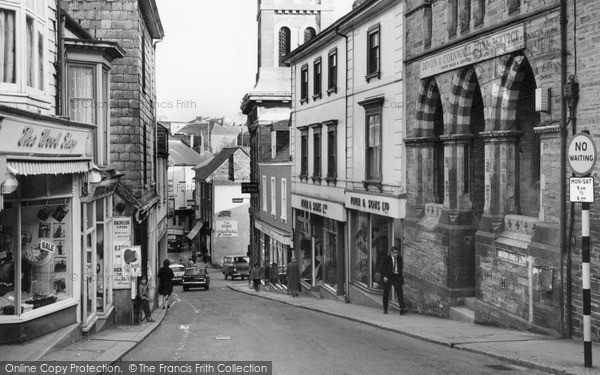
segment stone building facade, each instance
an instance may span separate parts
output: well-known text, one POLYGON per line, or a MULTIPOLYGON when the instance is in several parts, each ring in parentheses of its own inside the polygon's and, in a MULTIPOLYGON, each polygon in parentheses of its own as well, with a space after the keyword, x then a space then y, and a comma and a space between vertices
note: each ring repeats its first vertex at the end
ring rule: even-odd
MULTIPOLYGON (((258 183, 259 179, 258 163, 267 161, 271 158, 272 126, 281 121, 289 120, 291 103, 290 69, 284 62, 284 58, 291 50, 310 40, 333 22, 333 0, 259 0, 257 9, 258 45, 256 84, 254 88, 244 96, 241 106, 242 113, 247 116, 247 125, 250 135, 250 155, 251 181, 258 183)), ((250 209, 250 226, 251 230, 249 251, 253 261, 263 264, 264 260, 261 250, 261 239, 265 239, 265 233, 255 227, 260 220, 260 200, 257 194, 252 194, 250 209)), ((284 133, 278 130, 280 136, 284 133)))
MULTIPOLYGON (((119 215, 132 217, 134 224, 132 245, 141 245, 142 274, 156 275, 159 265, 158 253, 163 253, 167 245, 167 205, 166 188, 158 178, 166 179, 166 170, 157 171, 157 165, 165 165, 157 162, 157 124, 155 106, 156 95, 155 76, 155 41, 163 39, 164 33, 155 0, 92 1, 64 0, 60 2, 68 14, 96 38, 118 42, 126 52, 125 57, 114 66, 110 84, 112 92, 111 99, 111 159, 117 170, 124 173, 118 188, 119 198, 114 200, 114 206, 119 215)), ((115 298, 120 300, 122 314, 117 319, 125 324, 131 322, 133 314, 129 295, 125 292, 118 291, 115 298)), ((155 277, 150 277, 150 288, 155 288, 155 277)))
MULTIPOLYGON (((593 39, 581 36, 592 31, 593 14, 598 14, 598 5, 589 3, 579 5, 575 15, 572 1, 564 2, 568 21, 578 18, 577 28, 560 29, 561 1, 517 0, 506 1, 410 0, 406 9, 406 96, 408 173, 407 178, 407 216, 404 237, 406 293, 414 310, 447 317, 452 307, 463 303, 466 297, 474 299, 474 316, 476 322, 527 329, 565 336, 581 335, 581 280, 578 205, 568 207, 567 170, 563 160, 567 133, 589 129, 592 134, 595 116, 593 78, 599 68, 592 63, 593 39), (579 115, 574 117, 577 101, 561 101, 563 85, 570 74, 581 83, 579 115), (575 128, 576 117, 584 118, 585 125, 575 128), (560 47, 563 33, 566 37, 565 50, 560 47)), ((598 275, 592 273, 592 291, 598 289, 598 275)), ((592 249, 592 269, 597 269, 597 251, 592 249)), ((600 337, 596 328, 592 334, 597 341, 600 337)), ((593 306, 598 306, 599 300, 593 297, 593 306)))

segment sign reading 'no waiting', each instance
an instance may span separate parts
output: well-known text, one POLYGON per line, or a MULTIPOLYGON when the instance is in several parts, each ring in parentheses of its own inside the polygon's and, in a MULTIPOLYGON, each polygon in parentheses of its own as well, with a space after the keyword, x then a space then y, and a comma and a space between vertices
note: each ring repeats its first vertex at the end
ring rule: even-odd
POLYGON ((568 159, 569 165, 574 174, 587 175, 593 170, 596 162, 597 148, 592 138, 587 133, 577 133, 572 139, 568 148, 568 159))

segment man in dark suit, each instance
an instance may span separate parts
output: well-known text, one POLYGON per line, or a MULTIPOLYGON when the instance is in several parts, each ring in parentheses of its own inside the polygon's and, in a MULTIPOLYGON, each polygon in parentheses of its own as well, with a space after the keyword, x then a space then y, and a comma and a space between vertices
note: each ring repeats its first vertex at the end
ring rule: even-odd
POLYGON ((399 254, 399 248, 395 246, 391 248, 391 255, 385 257, 381 264, 381 274, 383 278, 383 304, 384 314, 388 314, 388 305, 390 289, 393 285, 396 292, 400 310, 400 315, 403 315, 406 311, 403 296, 403 291, 402 286, 404 282, 403 277, 403 262, 402 258, 399 254))

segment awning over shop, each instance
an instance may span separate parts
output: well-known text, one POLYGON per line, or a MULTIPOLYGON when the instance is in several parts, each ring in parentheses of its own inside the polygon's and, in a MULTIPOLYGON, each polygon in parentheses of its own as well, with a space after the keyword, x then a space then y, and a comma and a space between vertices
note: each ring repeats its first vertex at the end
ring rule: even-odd
POLYGON ((61 174, 86 173, 91 169, 90 165, 90 161, 86 160, 72 161, 32 161, 12 160, 8 160, 7 165, 17 171, 18 175, 22 175, 61 174))
POLYGON ((187 237, 191 240, 193 240, 199 232, 201 229, 203 225, 203 222, 199 221, 198 221, 193 228, 187 235, 187 237))

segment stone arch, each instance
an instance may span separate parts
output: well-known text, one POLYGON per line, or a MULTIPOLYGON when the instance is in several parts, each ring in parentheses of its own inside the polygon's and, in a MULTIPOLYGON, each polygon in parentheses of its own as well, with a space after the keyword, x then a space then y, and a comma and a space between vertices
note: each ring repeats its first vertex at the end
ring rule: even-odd
POLYGON ((458 91, 456 98, 455 114, 456 124, 455 132, 459 134, 471 134, 470 127, 471 121, 471 117, 473 110, 473 105, 474 95, 479 85, 476 73, 472 66, 463 70, 461 75, 462 79, 459 86, 453 89, 458 91))
POLYGON ((419 88, 417 113, 416 114, 416 119, 415 136, 419 137, 434 136, 434 125, 436 114, 439 109, 438 107, 440 102, 440 93, 436 82, 434 78, 430 78, 427 80, 423 81, 419 88))
POLYGON ((498 129, 503 131, 516 130, 517 105, 522 84, 525 72, 524 68, 530 65, 524 55, 520 54, 511 56, 508 60, 501 80, 500 91, 498 97, 499 104, 498 129))

